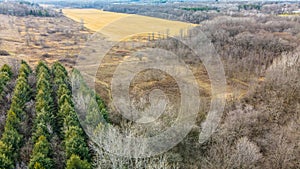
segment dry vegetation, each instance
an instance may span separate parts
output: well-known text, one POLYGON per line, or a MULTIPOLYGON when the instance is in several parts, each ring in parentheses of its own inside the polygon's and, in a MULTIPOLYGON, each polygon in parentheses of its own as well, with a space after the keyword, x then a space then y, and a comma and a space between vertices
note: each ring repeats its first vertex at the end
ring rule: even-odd
POLYGON ((141 32, 150 33, 154 32, 157 33, 161 33, 170 35, 174 36, 179 34, 181 30, 185 30, 195 25, 187 23, 176 21, 172 21, 150 17, 135 15, 133 15, 118 13, 102 11, 94 9, 64 9, 63 12, 66 16, 79 22, 83 22, 86 27, 94 31, 98 31, 108 38, 116 41, 121 40, 120 38, 126 37, 138 33, 143 33, 141 32))
MULTIPOLYGON (((202 145, 201 150, 187 153, 186 159, 197 156, 199 161, 193 161, 202 168, 298 168, 300 155, 299 139, 300 133, 299 129, 300 125, 299 120, 300 116, 299 107, 300 99, 299 91, 300 83, 299 79, 300 75, 299 48, 300 43, 298 38, 300 34, 299 25, 300 17, 295 16, 289 18, 269 16, 263 17, 221 17, 205 23, 199 29, 203 30, 213 42, 224 63, 226 73, 229 86, 233 87, 238 86, 244 86, 247 92, 244 96, 240 98, 233 95, 232 101, 228 101, 223 121, 218 130, 207 144, 202 145)), ((186 145, 192 145, 188 138, 186 145)), ((186 162, 190 163, 188 159, 186 162)))
MULTIPOLYGON (((300 117, 299 106, 300 68, 299 57, 300 18, 296 16, 286 17, 264 15, 259 17, 218 17, 207 22, 203 22, 197 29, 202 30, 212 42, 222 58, 226 73, 228 85, 228 93, 227 104, 222 123, 211 139, 204 144, 197 144, 198 131, 192 131, 185 140, 169 152, 172 156, 171 160, 180 161, 179 166, 186 168, 293 168, 299 167, 300 150, 299 143, 299 121, 300 117)), ((155 47, 158 43, 162 47, 161 39, 151 40, 151 35, 126 39, 114 47, 105 57, 104 61, 98 71, 96 82, 96 88, 109 106, 111 96, 109 87, 113 73, 117 65, 132 54, 136 50, 151 46, 155 47), (141 44, 135 44, 136 39, 141 44)), ((143 76, 150 76, 145 72, 135 79, 136 86, 131 88, 133 95, 147 95, 147 91, 158 87, 166 92, 169 97, 175 99, 178 91, 167 75, 159 81, 149 81, 143 82, 143 76)), ((188 51, 183 51, 181 58, 191 66, 199 84, 202 96, 206 96, 206 100, 210 98, 209 88, 210 84, 205 70, 198 61, 185 59, 184 55, 189 55, 188 51)), ((119 124, 121 119, 112 112, 109 117, 113 123, 119 124)), ((197 125, 201 123, 207 107, 200 112, 197 125)), ((114 164, 126 163, 128 159, 115 159, 114 164)), ((173 44, 167 41, 168 49, 172 49, 173 44)), ((183 40, 188 40, 188 36, 182 36, 183 40)), ((91 68, 99 67, 91 63, 91 68)), ((89 72, 88 67, 84 71, 89 72)), ((100 51, 94 51, 95 54, 100 51)))
POLYGON ((44 60, 50 63, 59 60, 70 66, 74 65, 74 62, 81 48, 91 34, 91 32, 85 29, 82 29, 81 25, 65 17, 36 17, 30 16, 24 17, 20 17, 4 15, 0 15, 1 22, 0 25, 0 48, 3 54, 1 54, 0 58, 2 62, 6 62, 10 59, 23 59, 34 65, 40 60, 44 60), (1 56, 8 53, 11 56, 1 56))

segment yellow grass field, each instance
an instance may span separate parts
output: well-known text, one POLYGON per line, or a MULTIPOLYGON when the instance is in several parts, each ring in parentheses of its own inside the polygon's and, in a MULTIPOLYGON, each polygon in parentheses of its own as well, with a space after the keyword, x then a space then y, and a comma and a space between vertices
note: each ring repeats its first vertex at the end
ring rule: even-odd
POLYGON ((179 35, 181 31, 183 34, 190 28, 197 25, 188 23, 176 21, 172 21, 163 19, 156 18, 137 15, 126 14, 111 12, 103 11, 95 9, 63 9, 64 15, 78 22, 84 21, 84 26, 89 29, 94 31, 98 31, 111 40, 117 41, 129 36, 136 34, 143 33, 154 33, 167 34, 172 36, 179 35))

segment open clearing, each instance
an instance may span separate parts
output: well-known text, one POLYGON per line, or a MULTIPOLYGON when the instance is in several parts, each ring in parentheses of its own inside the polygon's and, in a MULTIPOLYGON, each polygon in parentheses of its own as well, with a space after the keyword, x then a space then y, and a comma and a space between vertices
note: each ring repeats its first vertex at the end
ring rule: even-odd
POLYGON ((65 66, 70 67, 74 64, 76 58, 82 47, 86 42, 88 38, 92 33, 92 31, 86 30, 82 30, 80 24, 66 17, 35 17, 31 16, 21 17, 16 16, 0 15, 0 49, 8 52, 10 56, 0 56, 0 66, 5 63, 11 62, 11 60, 25 60, 33 67, 39 60, 43 60, 47 63, 51 63, 58 60, 62 62, 65 66))
POLYGON ((175 36, 185 32, 190 28, 197 25, 188 23, 168 20, 150 17, 145 16, 125 14, 112 12, 103 11, 95 9, 63 9, 63 13, 68 17, 78 22, 83 21, 85 27, 89 29, 94 31, 98 31, 111 40, 117 41, 129 36, 136 34, 143 33, 154 33, 167 34, 173 36, 175 36))
MULTIPOLYGON (((116 66, 123 61, 124 57, 130 56, 132 52, 134 52, 132 48, 137 48, 138 45, 131 46, 132 42, 137 40, 142 44, 146 44, 149 39, 147 37, 152 35, 152 33, 156 33, 167 34, 171 36, 182 35, 184 36, 186 31, 197 25, 183 22, 173 21, 150 17, 103 11, 95 9, 63 9, 64 15, 79 23, 83 22, 85 27, 93 31, 98 31, 100 36, 104 35, 103 39, 93 46, 99 50, 100 50, 89 55, 89 57, 84 58, 84 65, 77 64, 76 68, 80 70, 85 76, 86 80, 89 81, 89 77, 94 77, 94 69, 99 69, 95 81, 92 80, 98 92, 107 103, 111 102, 110 88, 111 84, 110 83, 116 66), (109 57, 102 63, 102 68, 99 68, 100 64, 95 64, 95 61, 99 59, 97 52, 103 53, 105 51, 107 52, 105 47, 107 43, 112 43, 106 40, 118 41, 122 41, 118 47, 113 49, 108 53, 109 57), (102 49, 97 47, 102 46, 102 49), (126 41, 126 46, 124 42, 124 41, 126 41), (129 48, 126 47, 128 44, 129 48)), ((198 64, 191 67, 199 84, 200 93, 206 97, 210 95, 211 85, 210 87, 210 82, 204 67, 198 64)), ((231 82, 236 85, 234 86, 240 90, 237 95, 241 96, 244 90, 245 86, 241 86, 236 82, 231 82)), ((228 99, 233 95, 232 88, 228 86, 228 99)), ((163 86, 162 84, 154 83, 150 80, 149 84, 156 86, 163 86)), ((170 81, 167 81, 170 87, 170 81)), ((146 83, 138 83, 144 85, 146 83)), ((172 97, 177 96, 173 94, 172 97)), ((157 34, 153 35, 157 37, 157 34)), ((139 87, 142 89, 145 87, 139 87)), ((144 93, 140 91, 139 92, 144 93)))

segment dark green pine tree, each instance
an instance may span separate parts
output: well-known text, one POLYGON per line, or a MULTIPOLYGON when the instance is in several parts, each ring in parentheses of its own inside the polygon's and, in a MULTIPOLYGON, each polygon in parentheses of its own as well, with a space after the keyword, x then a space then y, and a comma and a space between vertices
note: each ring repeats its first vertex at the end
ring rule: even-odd
POLYGON ((67 162, 66 167, 68 169, 79 169, 84 168, 88 169, 91 168, 91 163, 90 165, 91 158, 85 135, 80 125, 77 115, 75 111, 74 104, 72 100, 72 96, 69 78, 65 69, 62 65, 57 62, 53 65, 52 70, 54 77, 54 83, 57 90, 56 94, 57 98, 58 110, 58 120, 62 130, 61 132, 63 136, 62 137, 64 140, 64 144, 67 162))
POLYGON ((66 169, 91 169, 91 166, 88 161, 85 160, 81 160, 79 156, 73 154, 68 160, 67 163, 66 169))
POLYGON ((29 165, 29 169, 37 169, 42 168, 46 169, 50 169, 54 168, 52 159, 50 158, 49 157, 51 153, 50 148, 51 150, 50 145, 45 136, 41 135, 38 139, 38 140, 35 144, 33 150, 29 165))
POLYGON ((34 148, 32 154, 30 158, 29 169, 36 169, 40 168, 49 169, 54 167, 54 163, 51 157, 51 148, 49 144, 49 141, 53 132, 54 121, 53 118, 54 108, 52 96, 51 76, 50 71, 46 64, 40 61, 36 69, 36 73, 37 81, 36 86, 37 90, 36 99, 36 106, 35 104, 36 112, 36 117, 34 120, 34 131, 32 135, 32 140, 34 143, 34 148))

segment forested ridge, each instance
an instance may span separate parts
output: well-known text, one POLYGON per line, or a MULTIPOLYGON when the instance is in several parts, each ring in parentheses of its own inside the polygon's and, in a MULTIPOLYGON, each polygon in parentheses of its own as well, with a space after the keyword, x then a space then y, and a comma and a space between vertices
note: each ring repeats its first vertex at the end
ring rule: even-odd
MULTIPOLYGON (((88 140, 81 126, 77 116, 72 98, 72 91, 67 70, 58 62, 54 63, 51 68, 41 61, 33 71, 26 62, 22 61, 17 71, 14 72, 9 65, 2 66, 0 74, 1 78, 0 82, 1 106, 1 117, 5 118, 4 128, 0 130, 1 137, 0 142, 0 169, 23 168, 38 169, 43 168, 47 169, 54 168, 80 168, 87 169, 92 168, 92 158, 93 154, 88 145, 88 140), (10 107, 6 112, 4 111, 5 107, 10 107)), ((72 73, 79 73, 76 70, 72 73)))

